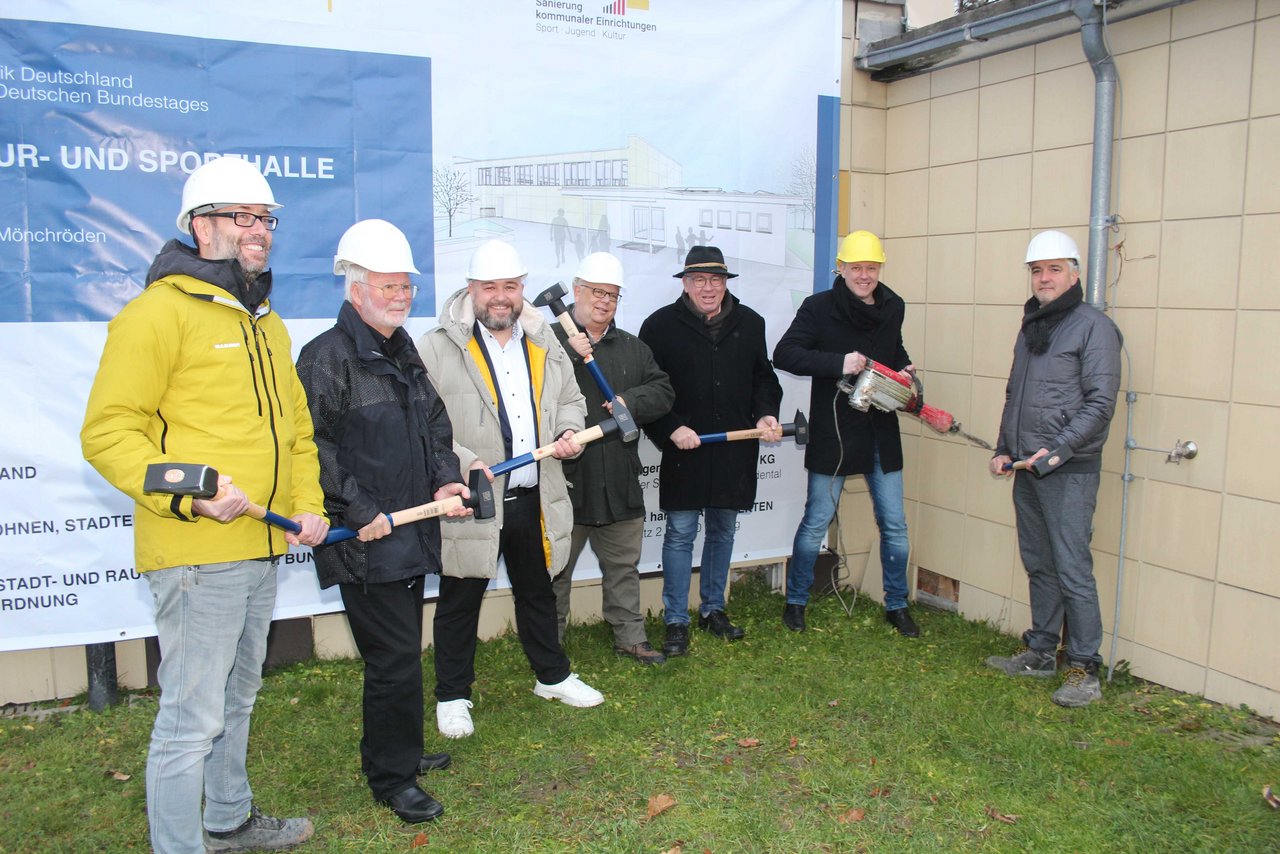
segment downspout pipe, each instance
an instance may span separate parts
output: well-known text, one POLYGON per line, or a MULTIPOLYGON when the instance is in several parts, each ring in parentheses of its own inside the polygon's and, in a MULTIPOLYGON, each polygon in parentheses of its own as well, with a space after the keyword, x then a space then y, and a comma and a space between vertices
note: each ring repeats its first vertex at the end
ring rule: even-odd
POLYGON ((1115 220, 1110 210, 1112 182, 1113 145, 1118 84, 1118 74, 1105 40, 1103 7, 1088 0, 1076 0, 1072 10, 1080 20, 1082 45, 1095 77, 1095 93, 1087 275, 1085 300, 1095 308, 1106 312, 1108 253, 1108 233, 1115 220))

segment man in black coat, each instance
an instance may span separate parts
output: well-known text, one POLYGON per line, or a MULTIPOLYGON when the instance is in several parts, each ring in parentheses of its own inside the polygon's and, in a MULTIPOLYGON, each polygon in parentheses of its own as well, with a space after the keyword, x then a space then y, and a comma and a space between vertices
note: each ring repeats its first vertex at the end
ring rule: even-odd
POLYGON ((797 375, 811 376, 810 438, 805 457, 808 479, 805 511, 794 540, 783 615, 784 625, 795 631, 805 630, 805 614, 820 544, 836 514, 845 479, 851 473, 865 476, 879 530, 886 619, 904 636, 917 637, 920 633, 907 608, 909 545, 903 499, 903 454, 896 413, 875 409, 862 412, 848 405, 836 386, 843 375, 859 375, 871 360, 908 373, 915 371, 901 338, 906 303, 878 278, 885 256, 879 239, 869 231, 855 231, 844 238, 837 255, 838 274, 831 289, 806 298, 774 352, 776 366, 797 375))
POLYGON ((644 426, 647 434, 662 451, 659 503, 667 518, 662 554, 666 635, 663 651, 668 656, 686 654, 689 640, 688 600, 693 548, 701 516, 706 527, 700 574, 700 627, 723 639, 740 639, 745 633, 725 615, 725 593, 739 511, 750 509, 755 500, 759 441, 749 440, 701 445, 699 434, 755 427, 765 431, 763 441, 780 441, 782 429, 777 419, 783 392, 767 356, 764 319, 726 291, 730 274, 720 248, 697 245, 689 250, 683 270, 673 275, 682 280, 683 293, 675 302, 653 313, 643 324, 638 337, 651 348, 659 367, 669 375, 676 395, 672 411, 644 426))
MULTIPOLYGON (((416 292, 409 275, 417 273, 406 237, 390 222, 374 219, 357 222, 342 236, 334 263, 335 274, 346 276, 346 298, 335 326, 303 347, 297 365, 314 423, 326 509, 334 523, 359 531, 356 539, 314 549, 314 559, 322 588, 338 584, 353 636, 365 663, 363 706, 362 769, 374 796, 408 823, 430 821, 443 813, 443 807, 417 785, 417 774, 450 765, 448 753, 423 755, 423 682, 421 663, 424 576, 441 570, 440 522, 433 518, 393 529, 387 513, 455 495, 468 496, 453 447, 451 422, 409 335, 402 329, 416 292)), ((472 511, 458 508, 447 515, 468 516, 472 511)))

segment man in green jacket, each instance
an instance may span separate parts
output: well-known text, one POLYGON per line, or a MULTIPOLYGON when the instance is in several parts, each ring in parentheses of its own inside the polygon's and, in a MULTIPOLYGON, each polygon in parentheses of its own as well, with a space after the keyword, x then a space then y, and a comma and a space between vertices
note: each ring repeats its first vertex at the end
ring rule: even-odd
POLYGON ((289 333, 268 302, 272 282, 268 263, 279 205, 260 171, 242 158, 222 157, 202 165, 186 179, 177 225, 195 239, 195 250, 176 239, 166 243, 147 274, 147 288, 112 320, 81 433, 84 456, 108 481, 135 500, 135 564, 150 585, 162 658, 158 673, 161 695, 147 762, 147 810, 152 847, 161 854, 285 849, 306 841, 314 831, 308 818, 274 819, 259 812, 245 773, 250 716, 258 691, 276 593, 276 566, 290 545, 322 543, 328 530, 306 397, 292 363, 289 333), (220 471, 220 492, 212 499, 147 495, 141 490, 147 465, 167 462, 202 463, 220 471), (244 515, 250 501, 294 519, 302 532, 285 533, 244 515))

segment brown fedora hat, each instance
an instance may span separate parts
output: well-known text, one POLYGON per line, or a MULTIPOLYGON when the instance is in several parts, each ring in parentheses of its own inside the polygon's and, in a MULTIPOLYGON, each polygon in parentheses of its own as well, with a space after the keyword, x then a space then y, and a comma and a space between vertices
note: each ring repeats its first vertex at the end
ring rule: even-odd
POLYGON ((735 278, 738 274, 730 273, 725 263, 723 252, 719 247, 711 246, 696 245, 689 248, 683 270, 673 275, 674 278, 682 278, 686 275, 697 273, 704 273, 724 275, 728 278, 735 278))

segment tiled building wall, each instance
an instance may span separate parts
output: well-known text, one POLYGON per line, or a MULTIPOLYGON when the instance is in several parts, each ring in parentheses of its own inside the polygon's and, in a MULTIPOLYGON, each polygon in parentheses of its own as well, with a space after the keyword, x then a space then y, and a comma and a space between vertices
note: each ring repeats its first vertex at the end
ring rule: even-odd
MULTIPOLYGON (((1274 353, 1280 329, 1280 0, 1200 0, 1109 26, 1121 85, 1115 174, 1122 264, 1111 255, 1109 302, 1129 348, 1124 381, 1136 394, 1132 432, 1138 445, 1171 449, 1176 439, 1195 439, 1201 455, 1176 467, 1154 452, 1133 451, 1118 654, 1145 678, 1280 717, 1280 382, 1274 353)), ((851 69, 853 22, 846 16, 841 232, 866 227, 886 237, 885 281, 907 299, 906 344, 925 380, 928 401, 951 411, 975 434, 994 438, 1020 313, 1029 291, 1021 254, 1034 231, 1059 227, 1087 247, 1094 80, 1077 35, 885 85, 851 69)), ((1027 584, 1017 551, 1008 483, 987 476, 985 451, 920 430, 904 416, 908 439, 906 471, 914 564, 960 580, 960 610, 1016 634, 1029 624, 1027 584)), ((1108 442, 1093 547, 1109 652, 1118 564, 1126 408, 1121 400, 1108 442)), ((848 501, 841 515, 848 548, 874 562, 874 526, 864 500, 848 501)))

